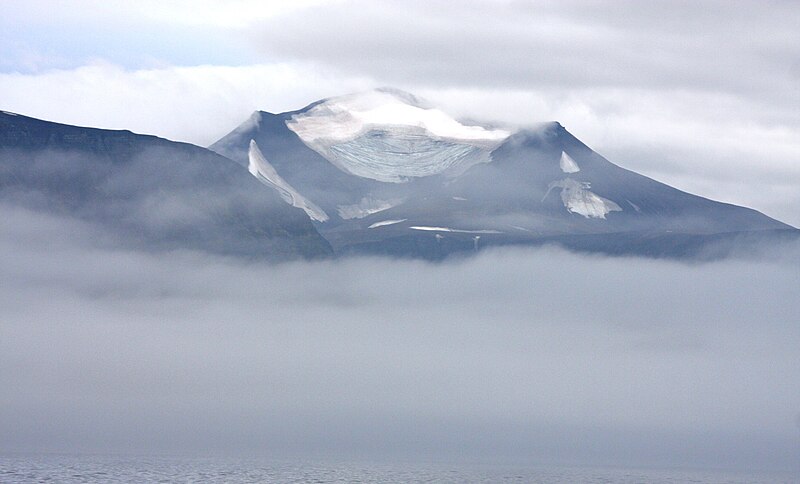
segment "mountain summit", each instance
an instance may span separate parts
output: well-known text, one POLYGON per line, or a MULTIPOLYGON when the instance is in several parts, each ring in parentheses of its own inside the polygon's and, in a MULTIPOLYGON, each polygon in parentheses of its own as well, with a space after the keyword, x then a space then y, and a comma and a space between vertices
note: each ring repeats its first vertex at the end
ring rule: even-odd
POLYGON ((346 173, 383 182, 402 183, 414 178, 443 174, 451 176, 465 171, 474 164, 489 161, 490 153, 510 135, 508 131, 487 129, 480 126, 466 126, 437 109, 427 106, 409 94, 394 90, 381 89, 363 93, 327 99, 302 112, 293 115, 286 125, 308 146, 346 173))
POLYGON ((209 148, 248 167, 264 166, 270 175, 255 175, 280 192, 288 203, 303 208, 335 250, 341 253, 379 253, 437 258, 453 252, 495 245, 555 243, 582 250, 681 256, 701 249, 709 241, 717 241, 744 233, 764 234, 793 229, 754 210, 695 196, 619 167, 593 151, 556 122, 542 124, 534 128, 515 131, 462 123, 426 102, 404 91, 386 88, 320 100, 300 110, 275 114, 260 111, 209 148))

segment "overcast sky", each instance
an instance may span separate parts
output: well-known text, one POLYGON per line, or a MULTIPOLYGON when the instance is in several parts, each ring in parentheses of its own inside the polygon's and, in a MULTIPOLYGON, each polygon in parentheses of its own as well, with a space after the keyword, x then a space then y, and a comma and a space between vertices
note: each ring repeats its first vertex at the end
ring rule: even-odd
POLYGON ((609 160, 686 190, 716 199, 751 206, 800 227, 800 55, 800 4, 792 1, 541 1, 296 1, 118 1, 78 0, 71 2, 33 0, 25 2, 4 2, 0 28, 0 108, 68 123, 133 130, 208 145, 244 120, 255 108, 276 112, 298 108, 323 97, 385 85, 397 86, 423 96, 456 116, 524 125, 555 119, 609 160))

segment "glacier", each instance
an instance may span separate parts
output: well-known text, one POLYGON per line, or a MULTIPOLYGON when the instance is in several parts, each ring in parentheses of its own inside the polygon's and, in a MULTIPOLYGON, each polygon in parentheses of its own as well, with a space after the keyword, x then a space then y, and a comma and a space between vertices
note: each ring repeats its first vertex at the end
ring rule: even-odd
POLYGON ((361 177, 383 182, 402 183, 414 178, 442 174, 455 177, 474 164, 491 162, 490 152, 512 134, 506 130, 464 125, 440 110, 429 106, 409 94, 390 89, 378 89, 371 91, 326 99, 308 110, 294 115, 286 122, 286 126, 291 130, 309 147, 320 154, 342 171, 361 177))

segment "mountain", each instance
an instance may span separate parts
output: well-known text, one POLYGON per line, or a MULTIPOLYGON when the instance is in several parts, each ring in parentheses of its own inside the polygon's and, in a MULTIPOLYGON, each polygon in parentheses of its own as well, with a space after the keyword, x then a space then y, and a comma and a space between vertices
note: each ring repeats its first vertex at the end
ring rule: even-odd
POLYGON ((751 209, 714 201, 681 191, 613 164, 587 147, 558 123, 546 123, 530 129, 516 130, 460 122, 423 100, 402 91, 386 88, 321 100, 299 110, 277 114, 259 111, 209 148, 241 164, 265 184, 277 190, 287 203, 304 210, 337 253, 375 253, 440 258, 455 252, 472 251, 488 246, 557 244, 581 251, 675 257, 698 256, 723 247, 733 251, 743 239, 751 246, 760 241, 795 237, 797 230, 751 209))
POLYGON ((204 148, 131 132, 78 127, 44 121, 12 113, 0 112, 0 205, 23 207, 61 217, 73 217, 102 229, 120 245, 153 250, 164 250, 186 248, 219 254, 271 260, 320 257, 332 254, 330 245, 319 234, 303 211, 285 204, 274 191, 268 190, 236 163, 204 148))

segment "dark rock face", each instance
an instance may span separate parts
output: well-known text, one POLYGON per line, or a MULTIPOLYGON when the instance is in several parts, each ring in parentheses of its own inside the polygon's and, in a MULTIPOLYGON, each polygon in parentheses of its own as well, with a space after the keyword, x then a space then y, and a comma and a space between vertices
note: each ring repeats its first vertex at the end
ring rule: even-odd
POLYGON ((264 187, 241 166, 211 151, 192 145, 124 131, 105 130, 64 125, 0 112, 0 202, 83 220, 108 230, 119 244, 151 250, 190 249, 220 254, 279 261, 288 259, 323 257, 331 254, 331 247, 318 233, 303 212, 283 203, 276 194, 264 187))

